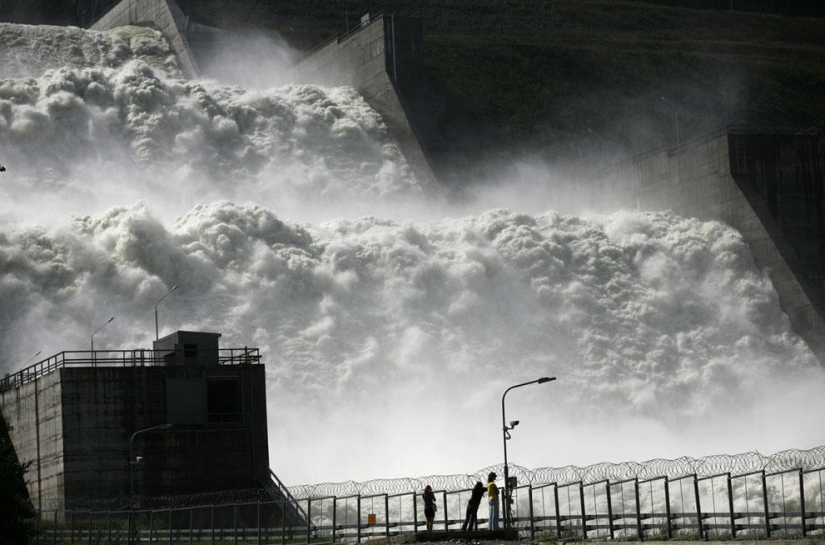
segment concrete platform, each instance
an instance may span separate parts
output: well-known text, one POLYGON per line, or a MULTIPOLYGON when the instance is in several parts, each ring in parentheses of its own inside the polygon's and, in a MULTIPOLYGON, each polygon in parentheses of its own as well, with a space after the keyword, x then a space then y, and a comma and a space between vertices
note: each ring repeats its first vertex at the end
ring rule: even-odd
POLYGON ((449 531, 433 532, 429 533, 425 532, 416 532, 414 542, 435 542, 461 540, 470 542, 475 541, 518 541, 518 533, 516 529, 500 530, 495 531, 482 530, 476 531, 449 531))

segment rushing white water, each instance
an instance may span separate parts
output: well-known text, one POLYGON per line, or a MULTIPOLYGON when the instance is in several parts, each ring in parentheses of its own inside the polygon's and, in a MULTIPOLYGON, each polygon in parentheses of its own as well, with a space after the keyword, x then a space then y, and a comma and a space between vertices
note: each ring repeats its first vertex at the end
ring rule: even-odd
POLYGON ((104 33, 0 24, 0 162, 8 168, 0 177, 0 371, 16 372, 35 354, 87 348, 90 335, 112 315, 117 318, 94 336, 96 349, 150 347, 154 336, 154 305, 175 283, 181 287, 160 306, 161 335, 177 329, 221 332, 224 347, 258 346, 266 361, 271 466, 287 484, 473 472, 502 461, 501 396, 507 387, 548 374, 558 381, 508 393, 506 419, 522 421, 507 446, 510 462, 532 467, 818 446, 824 441, 823 369, 792 330, 767 277, 757 270, 741 235, 724 225, 659 213, 616 211, 600 216, 552 199, 557 181, 541 169, 520 181, 507 181, 466 203, 452 203, 423 193, 378 116, 353 89, 293 85, 261 90, 181 78, 165 43, 150 29, 126 28, 104 33))

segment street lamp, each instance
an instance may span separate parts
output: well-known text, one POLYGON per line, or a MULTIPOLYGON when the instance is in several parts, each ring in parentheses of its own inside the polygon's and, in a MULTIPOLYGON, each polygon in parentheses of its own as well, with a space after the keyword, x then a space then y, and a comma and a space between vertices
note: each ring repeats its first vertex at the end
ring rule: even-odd
POLYGON ((107 325, 114 320, 115 317, 113 316, 106 322, 94 331, 91 335, 91 349, 92 359, 94 363, 96 360, 94 348, 94 335, 102 329, 107 325))
POLYGON ((172 427, 172 424, 167 423, 139 430, 133 433, 130 438, 129 445, 129 455, 130 477, 130 504, 133 509, 134 507, 134 476, 136 463, 137 463, 134 456, 133 445, 135 439, 138 435, 155 431, 159 431, 168 429, 172 427))
POLYGON ((33 360, 43 352, 41 351, 39 351, 30 358, 23 364, 23 367, 25 367, 33 360))
POLYGON ((156 340, 160 339, 159 338, 158 329, 158 306, 160 302, 173 292, 177 290, 180 286, 176 285, 162 297, 159 299, 155 305, 155 314, 156 336, 156 340))
POLYGON ((504 393, 502 397, 502 422, 504 455, 504 472, 505 484, 504 501, 505 505, 504 510, 504 522, 505 528, 509 528, 510 522, 511 482, 510 483, 507 453, 507 442, 510 438, 509 431, 519 424, 519 420, 511 421, 509 427, 506 422, 505 411, 505 397, 510 390, 532 384, 541 384, 556 380, 556 377, 541 377, 541 378, 509 387, 504 393))

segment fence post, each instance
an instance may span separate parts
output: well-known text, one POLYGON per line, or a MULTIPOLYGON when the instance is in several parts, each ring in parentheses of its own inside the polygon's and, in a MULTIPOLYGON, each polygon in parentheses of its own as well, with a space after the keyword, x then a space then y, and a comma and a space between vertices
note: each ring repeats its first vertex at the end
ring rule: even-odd
POLYGON ((154 515, 154 510, 150 510, 149 514, 150 514, 149 520, 150 524, 149 531, 149 545, 151 545, 153 540, 153 533, 154 527, 153 523, 154 515))
POLYGON ((286 510, 287 500, 281 500, 282 525, 281 540, 281 544, 284 545, 286 541, 286 510))
POLYGON ((446 490, 442 490, 442 499, 444 507, 443 511, 444 521, 444 530, 448 532, 448 522, 449 518, 448 518, 447 495, 446 490))
POLYGON ((357 542, 360 543, 361 541, 361 497, 360 492, 356 495, 357 516, 356 520, 357 532, 357 542))
POLYGON ((417 507, 417 494, 416 492, 412 492, 413 502, 413 516, 414 532, 418 533, 418 521, 417 516, 418 512, 417 507))
POLYGON ((259 545, 261 545, 261 500, 258 501, 255 507, 255 524, 258 528, 256 534, 258 538, 257 543, 259 545))
MULTIPOLYGON (((644 537, 641 514, 640 499, 639 487, 638 476, 634 480, 634 499, 636 506, 636 516, 637 536, 640 542, 644 537)), ((651 509, 652 511, 652 504, 651 509)))
POLYGON ((768 498, 766 476, 764 469, 762 471, 763 500, 764 505, 765 523, 766 538, 770 538, 771 533, 770 520, 770 515, 768 503, 768 498))
MULTIPOLYGON (((92 545, 92 512, 90 508, 88 515, 88 545, 92 545)), ((804 534, 804 527, 803 529, 803 536, 804 534)))
POLYGON ((587 540, 586 516, 586 512, 583 481, 579 481, 580 506, 581 510, 582 530, 582 536, 583 540, 587 540))
POLYGON ((801 518, 801 526, 802 536, 806 537, 807 534, 806 529, 805 496, 804 491, 804 478, 803 471, 800 467, 799 472, 800 500, 801 518))
POLYGON ((671 513, 669 493, 669 480, 667 476, 665 476, 664 481, 665 504, 666 512, 666 528, 668 540, 670 540, 673 538, 671 518, 671 513))
POLYGON ((56 545, 57 541, 57 526, 58 516, 57 509, 55 509, 54 514, 53 536, 53 545, 56 545))
POLYGON ((528 492, 529 510, 528 510, 530 521, 530 536, 532 542, 535 538, 535 521, 533 503, 533 492, 532 483, 528 483, 528 492))
POLYGON ((337 497, 333 495, 333 500, 332 511, 333 509, 332 518, 332 533, 331 540, 334 545, 335 541, 336 534, 337 518, 337 497))
POLYGON ((562 537, 562 532, 560 522, 560 514, 559 503, 558 488, 557 484, 553 484, 554 493, 555 515, 555 520, 557 532, 557 537, 560 541, 562 537))
POLYGON ((697 523, 699 535, 699 539, 704 539, 704 533, 700 500, 699 488, 697 475, 693 474, 694 494, 696 505, 697 519, 697 523))
POLYGON ((214 545, 215 541, 215 528, 214 505, 210 505, 210 514, 211 522, 210 520, 211 532, 211 544, 214 545))
POLYGON ((307 497, 307 516, 306 531, 307 535, 306 540, 307 544, 309 545, 311 540, 311 503, 312 499, 307 497))
POLYGON ((734 506, 732 491, 732 481, 731 474, 729 471, 727 474, 728 498, 730 517, 730 525, 731 539, 735 539, 736 534, 736 530, 734 506))
POLYGON ((70 511, 70 541, 71 545, 74 545, 74 511, 70 511))
MULTIPOLYGON (((193 507, 190 506, 189 511, 189 545, 192 545, 193 541, 193 507)), ((200 531, 199 533, 199 539, 200 537, 200 531)))
POLYGON ((389 507, 389 502, 387 492, 384 495, 385 519, 386 527, 386 531, 385 533, 388 540, 389 540, 390 534, 389 507))
POLYGON ((611 488, 609 478, 606 481, 607 498, 608 526, 610 539, 613 540, 615 536, 614 535, 614 530, 612 506, 612 499, 611 488))

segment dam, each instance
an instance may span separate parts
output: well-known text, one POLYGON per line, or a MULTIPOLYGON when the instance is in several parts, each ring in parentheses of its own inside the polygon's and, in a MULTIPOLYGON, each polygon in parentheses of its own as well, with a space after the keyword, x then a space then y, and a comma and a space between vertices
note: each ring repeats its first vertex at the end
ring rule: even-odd
POLYGON ((609 167, 599 173, 592 187, 591 199, 604 205, 640 210, 672 210, 678 214, 705 220, 716 220, 729 224, 742 234, 760 268, 767 271, 779 295, 783 310, 787 313, 795 330, 805 340, 821 361, 825 361, 825 325, 823 321, 825 247, 823 205, 823 164, 819 134, 784 134, 757 132, 744 127, 726 127, 717 131, 675 146, 658 149, 609 167))
MULTIPOLYGON (((594 203, 640 210, 673 210, 676 214, 727 223, 741 232, 761 269, 767 270, 794 328, 824 363, 825 359, 825 213, 822 147, 818 133, 778 134, 752 130, 745 127, 726 127, 707 135, 640 155, 604 169, 591 180, 581 182, 588 187, 594 203)), ((344 36, 334 36, 294 64, 292 76, 296 82, 332 86, 353 86, 378 113, 424 188, 438 183, 426 151, 432 140, 427 121, 419 113, 422 72, 420 20, 368 14, 361 18, 361 25, 344 36)), ((198 56, 208 53, 211 36, 222 31, 192 22, 172 0, 123 0, 91 28, 101 30, 129 24, 150 25, 161 31, 170 43, 187 75, 198 74, 198 56)))

